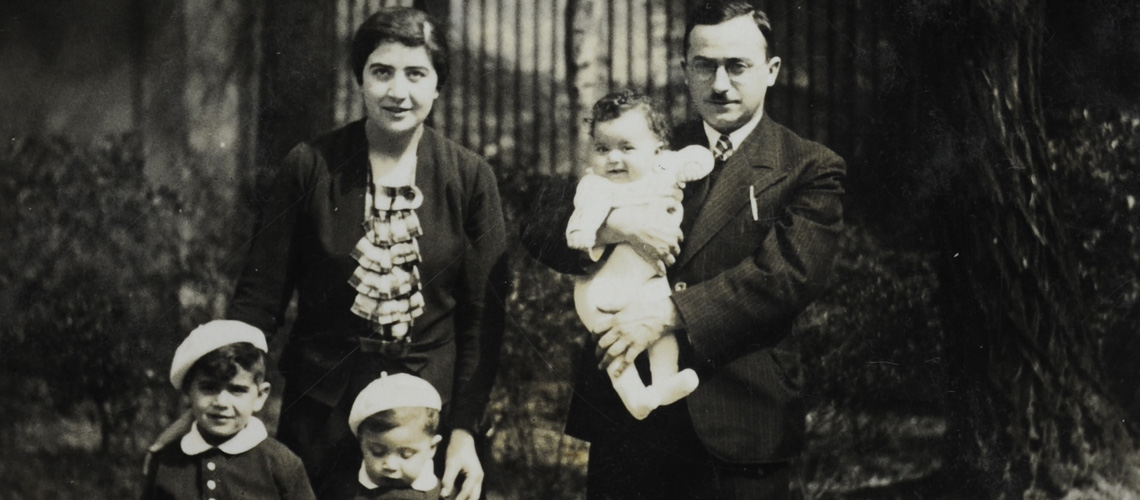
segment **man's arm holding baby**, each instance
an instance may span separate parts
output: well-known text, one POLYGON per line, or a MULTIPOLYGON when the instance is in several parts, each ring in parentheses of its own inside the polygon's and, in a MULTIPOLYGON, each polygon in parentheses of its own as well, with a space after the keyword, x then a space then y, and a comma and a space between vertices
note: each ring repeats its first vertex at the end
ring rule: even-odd
MULTIPOLYGON (((583 252, 571 248, 567 245, 566 230, 574 208, 572 203, 577 182, 569 179, 555 179, 546 184, 539 192, 528 219, 521 228, 520 239, 531 256, 556 271, 569 274, 585 274, 593 262, 583 252)), ((609 211, 604 224, 596 233, 595 245, 627 243, 649 262, 658 261, 671 265, 680 249, 681 230, 672 226, 660 216, 668 210, 680 207, 680 189, 669 189, 661 192, 650 201, 636 205, 620 206, 609 211)))

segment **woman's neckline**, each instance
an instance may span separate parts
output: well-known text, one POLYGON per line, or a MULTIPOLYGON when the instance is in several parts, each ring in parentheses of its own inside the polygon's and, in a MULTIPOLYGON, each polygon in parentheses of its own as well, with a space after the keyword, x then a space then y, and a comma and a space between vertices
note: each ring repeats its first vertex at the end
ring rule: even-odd
POLYGON ((368 160, 372 181, 379 186, 403 186, 415 184, 416 162, 418 146, 424 134, 424 125, 420 124, 414 130, 403 136, 386 134, 377 129, 374 123, 366 119, 364 124, 366 140, 368 144, 368 160))

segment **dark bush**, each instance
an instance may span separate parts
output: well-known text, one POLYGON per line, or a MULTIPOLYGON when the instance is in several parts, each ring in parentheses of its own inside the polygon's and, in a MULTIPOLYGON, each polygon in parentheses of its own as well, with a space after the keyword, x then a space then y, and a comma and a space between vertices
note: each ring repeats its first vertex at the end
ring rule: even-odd
POLYGON ((1101 343, 1108 380, 1128 412, 1135 430, 1140 413, 1140 392, 1135 383, 1140 371, 1136 361, 1140 355, 1140 266, 1140 124, 1140 116, 1119 112, 1099 116, 1086 111, 1075 111, 1053 119, 1057 132, 1049 145, 1049 155, 1052 168, 1075 195, 1060 211, 1068 224, 1076 243, 1076 259, 1088 310, 1082 312, 1083 322, 1101 343))
POLYGON ((26 399, 48 405, 64 415, 89 419, 98 426, 102 451, 115 449, 135 454, 177 408, 176 397, 165 381, 172 349, 191 327, 220 313, 225 301, 218 299, 228 292, 237 231, 245 231, 242 212, 225 201, 226 191, 190 174, 178 193, 148 186, 139 146, 132 137, 121 137, 82 147, 59 138, 13 140, 0 153, 0 218, 6 233, 2 247, 5 258, 0 263, 0 314, 11 320, 0 333, 0 382, 6 391, 5 413, 17 418, 15 400, 26 399))
POLYGON ((128 138, 81 148, 59 139, 11 141, 0 155, 0 199, 4 200, 5 253, 0 278, 5 293, 0 308, 11 321, 1 334, 4 378, 23 380, 25 390, 40 385, 43 390, 19 393, 19 397, 37 398, 68 415, 80 409, 99 425, 103 450, 140 418, 144 402, 155 398, 149 393, 164 380, 163 360, 168 359, 163 336, 177 330, 179 315, 176 293, 180 267, 180 239, 176 229, 177 203, 172 193, 146 189, 136 143, 128 138))

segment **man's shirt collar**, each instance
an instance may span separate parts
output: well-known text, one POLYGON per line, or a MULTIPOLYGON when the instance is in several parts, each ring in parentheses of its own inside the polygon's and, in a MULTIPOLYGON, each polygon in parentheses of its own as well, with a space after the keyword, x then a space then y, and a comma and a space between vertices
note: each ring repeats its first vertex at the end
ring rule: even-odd
MULTIPOLYGON (((251 417, 246 427, 226 441, 216 447, 229 455, 237 455, 249 451, 268 438, 268 433, 263 423, 257 417, 251 417)), ((180 443, 181 449, 187 455, 194 456, 205 452, 215 447, 205 440, 198 429, 197 422, 192 424, 190 432, 183 436, 180 443)))
MULTIPOLYGON (((733 151, 738 151, 741 145, 744 141, 755 129, 762 118, 763 110, 758 110, 751 120, 742 126, 728 134, 731 142, 733 151)), ((722 134, 706 122, 702 120, 702 124, 708 140, 708 146, 710 150, 714 150, 716 144, 722 134)))

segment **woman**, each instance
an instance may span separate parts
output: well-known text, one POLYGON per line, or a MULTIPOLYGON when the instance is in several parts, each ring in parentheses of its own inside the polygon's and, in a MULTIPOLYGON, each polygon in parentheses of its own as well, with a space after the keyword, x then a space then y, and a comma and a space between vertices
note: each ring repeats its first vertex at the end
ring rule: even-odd
POLYGON ((410 372, 430 381, 445 401, 443 422, 451 431, 445 454, 444 494, 453 489, 458 474, 465 476, 457 498, 478 498, 483 474, 472 437, 484 411, 495 374, 503 326, 503 301, 506 284, 504 220, 493 171, 484 160, 423 125, 448 75, 448 49, 441 29, 422 11, 396 7, 377 12, 361 25, 352 41, 352 66, 366 109, 366 118, 297 146, 287 155, 255 230, 248 262, 237 284, 229 317, 251 324, 270 334, 278 330, 293 292, 298 294, 298 314, 278 367, 287 381, 277 437, 302 457, 318 496, 344 481, 356 482, 361 452, 347 426, 348 412, 356 393, 383 372, 410 372))

